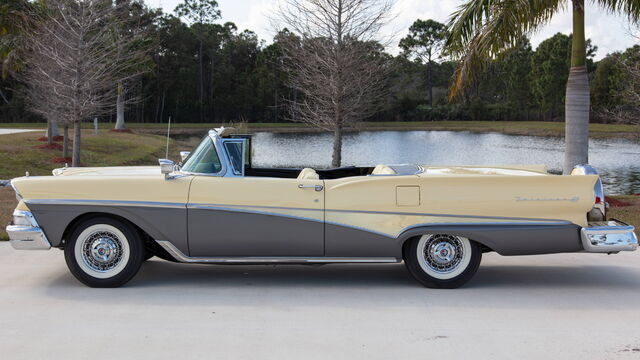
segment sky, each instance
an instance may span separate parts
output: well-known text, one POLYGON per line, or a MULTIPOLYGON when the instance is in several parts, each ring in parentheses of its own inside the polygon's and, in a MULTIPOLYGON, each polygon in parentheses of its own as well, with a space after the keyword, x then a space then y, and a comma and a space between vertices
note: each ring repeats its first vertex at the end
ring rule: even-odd
MULTIPOLYGON (((640 42, 630 34, 629 24, 625 17, 608 13, 591 2, 587 2, 586 15, 586 35, 598 48, 596 59, 598 60, 612 52, 622 50, 640 42)), ((394 54, 398 53, 397 43, 407 32, 410 25, 417 19, 433 19, 446 24, 449 15, 465 0, 396 0, 394 20, 385 27, 382 34, 384 38, 391 38, 388 51, 394 54)), ((257 33, 260 39, 270 43, 275 33, 268 17, 279 0, 217 0, 222 14, 221 23, 229 21, 234 22, 238 27, 240 31, 248 29, 257 33)), ((558 32, 567 34, 571 33, 571 12, 566 11, 557 14, 551 22, 538 32, 534 34, 531 40, 534 48, 542 41, 558 32)), ((172 12, 181 0, 144 0, 151 7, 156 8, 160 7, 166 12, 172 12)))

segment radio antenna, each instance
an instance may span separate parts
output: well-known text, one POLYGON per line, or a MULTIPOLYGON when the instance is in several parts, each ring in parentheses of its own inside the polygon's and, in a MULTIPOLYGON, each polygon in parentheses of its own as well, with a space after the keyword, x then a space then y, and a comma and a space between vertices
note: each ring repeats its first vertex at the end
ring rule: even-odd
POLYGON ((171 116, 169 116, 168 121, 167 135, 166 148, 166 152, 165 159, 168 159, 169 145, 170 134, 171 122, 171 116))

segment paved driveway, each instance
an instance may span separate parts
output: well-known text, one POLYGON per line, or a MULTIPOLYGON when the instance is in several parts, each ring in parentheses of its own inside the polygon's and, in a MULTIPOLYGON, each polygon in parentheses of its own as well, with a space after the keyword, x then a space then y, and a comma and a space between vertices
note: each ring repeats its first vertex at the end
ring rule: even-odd
POLYGON ((140 274, 127 286, 119 289, 90 289, 79 284, 67 271, 62 251, 37 252, 13 251, 7 243, 0 243, 0 349, 2 359, 122 359, 126 358, 183 359, 496 359, 639 359, 640 352, 640 252, 612 255, 578 254, 507 258, 492 254, 486 255, 479 272, 471 284, 463 289, 439 291, 422 288, 410 278, 402 265, 328 265, 320 267, 286 266, 227 266, 183 265, 154 260, 144 264, 140 274))
POLYGON ((0 135, 4 135, 11 134, 27 132, 40 131, 45 131, 47 130, 37 129, 16 129, 4 128, 0 128, 0 135))

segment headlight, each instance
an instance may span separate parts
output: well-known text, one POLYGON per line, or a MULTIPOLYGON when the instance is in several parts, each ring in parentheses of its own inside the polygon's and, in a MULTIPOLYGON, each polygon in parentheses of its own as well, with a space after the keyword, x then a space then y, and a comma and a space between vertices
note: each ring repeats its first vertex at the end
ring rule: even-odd
POLYGON ((14 225, 27 226, 33 226, 32 216, 30 212, 15 210, 13 214, 13 223, 14 225))

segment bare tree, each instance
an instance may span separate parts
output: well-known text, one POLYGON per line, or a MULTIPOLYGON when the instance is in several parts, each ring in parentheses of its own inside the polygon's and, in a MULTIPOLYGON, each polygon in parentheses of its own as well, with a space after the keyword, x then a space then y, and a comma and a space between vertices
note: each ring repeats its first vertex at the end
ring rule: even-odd
POLYGON ((113 31, 119 24, 118 7, 109 0, 50 0, 44 2, 45 9, 37 20, 36 26, 28 31, 25 43, 28 55, 23 73, 24 79, 28 86, 27 92, 31 110, 44 116, 48 119, 53 118, 66 125, 73 124, 74 131, 72 166, 80 166, 81 122, 99 116, 111 113, 114 107, 118 89, 115 84, 122 83, 139 75, 145 69, 139 65, 146 57, 146 53, 135 33, 114 37, 113 31))
MULTIPOLYGON (((626 124, 640 125, 640 46, 637 45, 620 54, 614 54, 614 60, 618 67, 621 74, 616 91, 619 100, 616 105, 606 107, 596 110, 600 117, 611 119, 616 122, 626 124)), ((636 39, 636 41, 640 41, 640 29, 637 25, 629 27, 628 34, 636 39)))
POLYGON ((284 99, 291 120, 304 122, 334 133, 332 167, 341 166, 342 140, 343 130, 359 121, 368 118, 381 109, 386 93, 387 64, 382 45, 377 40, 381 27, 389 20, 393 2, 389 0, 285 0, 274 18, 281 35, 279 41, 283 50, 283 67, 288 76, 287 85, 302 96, 297 99, 284 99), (284 26, 293 33, 288 36, 282 36, 284 26))

